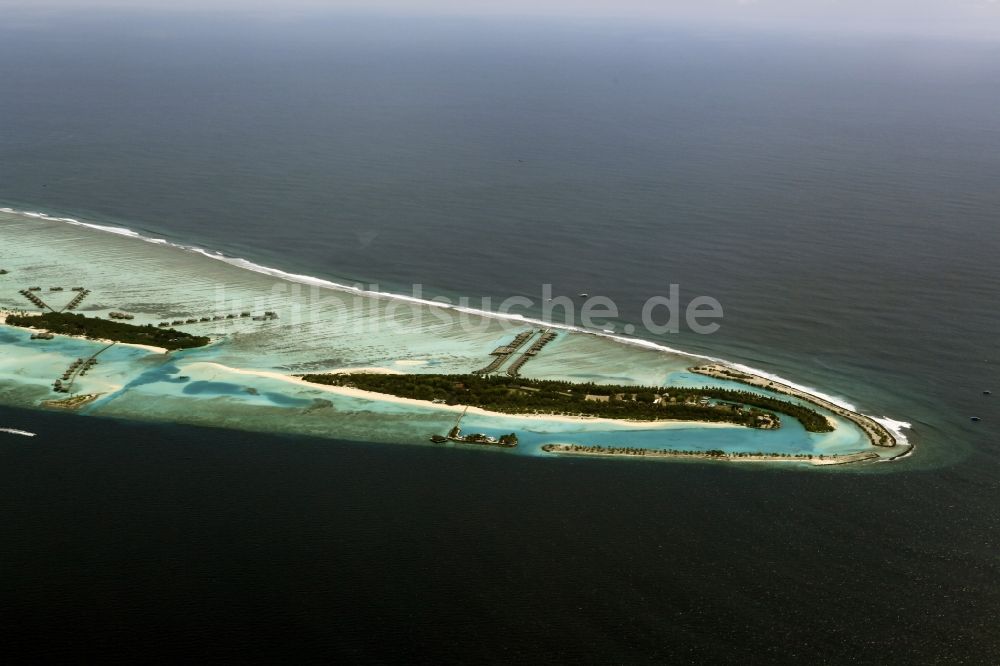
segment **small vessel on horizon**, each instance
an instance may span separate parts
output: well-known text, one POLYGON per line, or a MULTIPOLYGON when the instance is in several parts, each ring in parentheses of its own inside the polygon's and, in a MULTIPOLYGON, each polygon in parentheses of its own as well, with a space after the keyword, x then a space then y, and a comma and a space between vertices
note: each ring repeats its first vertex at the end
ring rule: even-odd
POLYGON ((974 416, 969 419, 973 422, 977 422, 981 421, 981 418, 979 417, 974 416))

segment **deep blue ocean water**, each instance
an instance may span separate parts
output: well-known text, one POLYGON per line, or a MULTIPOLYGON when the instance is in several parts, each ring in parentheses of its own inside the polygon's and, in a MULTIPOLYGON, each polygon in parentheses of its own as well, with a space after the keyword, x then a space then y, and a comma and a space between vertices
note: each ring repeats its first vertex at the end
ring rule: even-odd
POLYGON ((0 438, 0 601, 7 640, 66 655, 83 646, 141 654, 176 649, 275 656, 308 649, 375 661, 422 653, 444 660, 731 661, 907 662, 1000 660, 1000 499, 999 404, 980 392, 1000 389, 996 347, 1000 236, 1000 48, 996 44, 737 32, 691 27, 325 16, 277 21, 215 16, 98 14, 7 22, 0 32, 0 202, 126 226, 302 273, 456 296, 538 296, 544 282, 560 293, 605 294, 619 303, 624 321, 637 321, 643 300, 679 283, 685 298, 713 295, 726 309, 718 334, 656 337, 669 345, 743 362, 850 399, 862 408, 911 422, 918 454, 890 473, 810 473, 683 464, 538 460, 115 422, 2 409, 0 425, 44 433, 46 442, 0 438))

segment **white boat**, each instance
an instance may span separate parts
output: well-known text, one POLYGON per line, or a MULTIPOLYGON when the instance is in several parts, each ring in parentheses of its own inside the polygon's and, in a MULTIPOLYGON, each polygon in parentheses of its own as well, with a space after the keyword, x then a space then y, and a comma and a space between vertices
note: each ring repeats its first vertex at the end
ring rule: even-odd
POLYGON ((0 428, 0 432, 22 436, 33 437, 37 435, 34 433, 22 430, 10 428, 0 428))

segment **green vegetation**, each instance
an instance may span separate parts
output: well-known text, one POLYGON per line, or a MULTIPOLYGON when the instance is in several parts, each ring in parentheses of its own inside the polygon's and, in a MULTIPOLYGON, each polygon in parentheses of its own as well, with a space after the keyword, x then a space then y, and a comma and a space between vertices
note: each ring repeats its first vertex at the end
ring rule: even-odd
POLYGON ((171 329, 161 329, 150 325, 142 326, 96 318, 89 318, 79 314, 51 312, 39 315, 9 315, 6 322, 10 325, 38 329, 44 329, 57 334, 82 336, 93 339, 106 339, 124 343, 142 344, 160 347, 172 350, 200 347, 208 344, 211 339, 171 329))
MULTIPOLYGON (((566 444, 548 444, 543 446, 542 450, 551 453, 559 453, 618 456, 665 457, 696 458, 715 460, 775 460, 780 459, 808 461, 814 460, 814 454, 774 452, 735 452, 729 453, 718 449, 706 450, 652 449, 644 448, 603 446, 597 445, 589 446, 566 444)), ((823 455, 819 455, 818 459, 823 461, 827 457, 823 455)))
POLYGON ((307 381, 321 384, 346 386, 403 397, 452 404, 470 405, 497 412, 521 414, 560 414, 636 420, 684 420, 733 423, 756 428, 776 428, 780 422, 773 412, 797 418, 809 432, 830 432, 833 428, 823 415, 803 405, 751 392, 718 388, 645 387, 618 385, 579 384, 569 382, 515 378, 504 376, 412 374, 406 375, 362 374, 313 374, 302 376, 307 381))

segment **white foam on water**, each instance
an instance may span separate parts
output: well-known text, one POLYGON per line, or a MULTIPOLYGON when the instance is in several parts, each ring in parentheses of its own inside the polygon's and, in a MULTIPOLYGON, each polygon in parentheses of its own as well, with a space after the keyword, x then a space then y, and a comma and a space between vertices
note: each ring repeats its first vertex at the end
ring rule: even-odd
POLYGON ((827 395, 813 388, 791 382, 777 375, 763 371, 741 364, 730 364, 729 365, 738 370, 749 374, 753 374, 767 379, 782 384, 827 401, 838 406, 853 412, 857 411, 856 406, 839 397, 827 395))
MULTIPOLYGON (((872 419, 882 425, 894 435, 898 444, 908 445, 909 441, 903 430, 911 429, 912 425, 908 422, 898 421, 885 416, 879 417, 870 416, 872 419)), ((913 452, 910 451, 896 459, 904 457, 913 452)))
POLYGON ((293 273, 255 263, 247 259, 227 256, 221 252, 145 236, 127 228, 95 224, 66 217, 57 217, 33 211, 22 211, 9 208, 0 208, 0 212, 65 223, 132 238, 154 244, 170 246, 182 250, 199 254, 207 258, 220 261, 236 267, 292 282, 382 299, 394 300, 455 311, 475 316, 512 321, 519 323, 593 335, 613 340, 622 344, 709 361, 725 363, 722 359, 687 352, 654 342, 568 324, 554 323, 515 313, 503 313, 457 305, 439 300, 365 289, 357 285, 348 285, 312 276, 293 273))
POLYGON ((35 437, 37 433, 11 428, 0 428, 0 432, 17 435, 29 437, 35 437))
POLYGON ((909 441, 903 430, 911 428, 911 423, 895 420, 885 416, 880 417, 864 414, 858 410, 856 406, 842 398, 825 394, 813 388, 791 382, 777 375, 759 370, 742 364, 727 364, 736 369, 751 374, 757 375, 793 388, 813 396, 820 398, 850 411, 866 416, 884 427, 895 437, 897 444, 908 445, 909 441))

